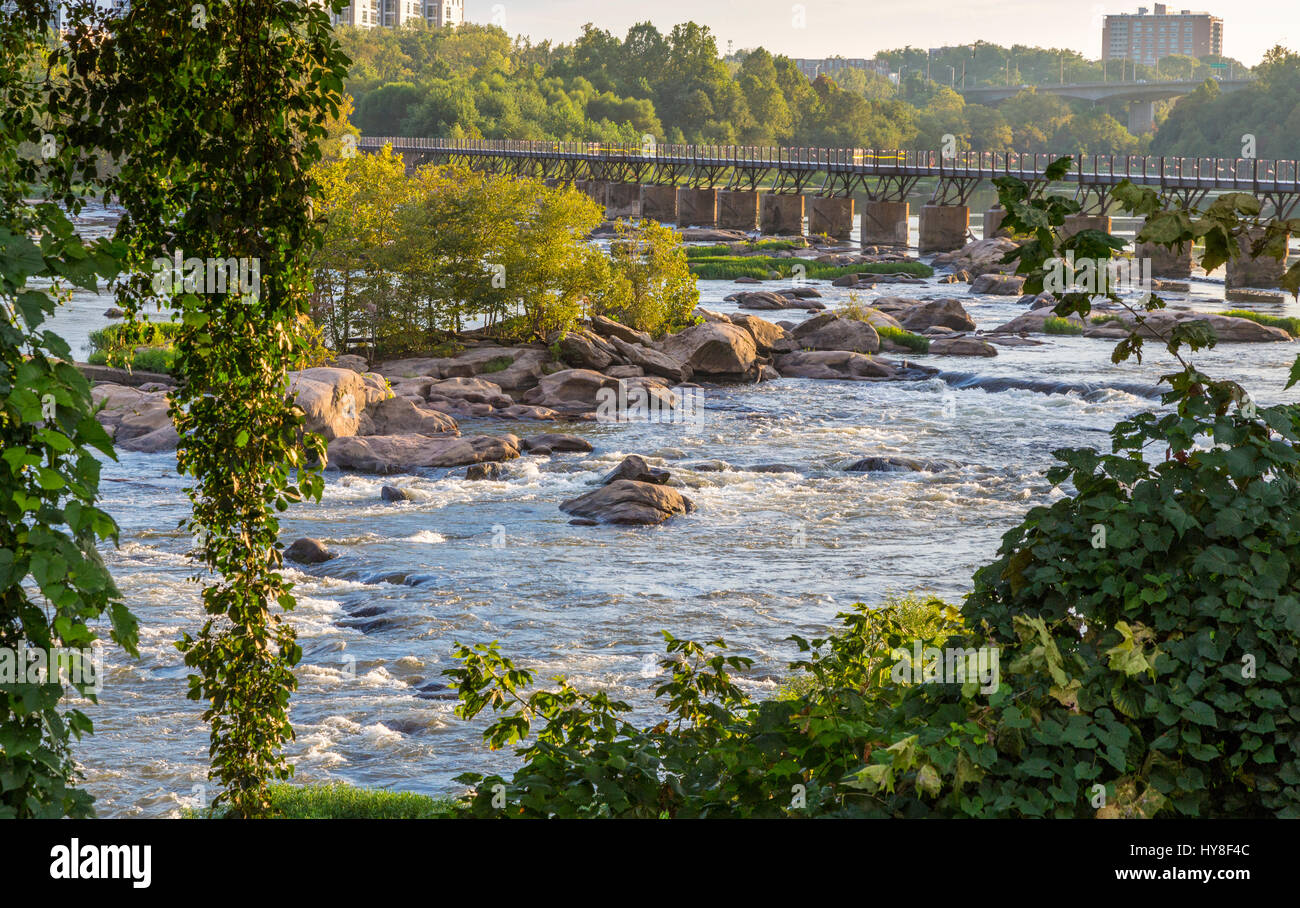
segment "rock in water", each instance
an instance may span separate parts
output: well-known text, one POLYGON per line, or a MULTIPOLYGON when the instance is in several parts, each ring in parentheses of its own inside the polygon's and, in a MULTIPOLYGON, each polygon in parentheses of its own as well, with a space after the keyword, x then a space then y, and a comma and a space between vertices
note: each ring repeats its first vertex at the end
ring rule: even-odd
POLYGON ((467 467, 465 479, 469 480, 498 480, 504 471, 499 463, 491 462, 486 463, 473 464, 467 467))
POLYGON ((665 483, 670 479, 671 475, 668 471, 651 467, 642 456, 633 454, 628 456, 615 468, 602 478, 601 485, 608 485, 619 480, 629 480, 660 485, 665 483))
POLYGON ((302 564, 312 565, 322 563, 338 556, 329 550, 318 540, 307 537, 296 539, 284 552, 284 556, 287 560, 302 564))
POLYGON ((619 479, 596 490, 562 503, 559 508, 568 514, 609 524, 630 525, 652 525, 661 523, 674 515, 689 513, 695 509, 694 503, 671 487, 626 479, 619 479))
POLYGON ((546 433, 524 439, 522 443, 522 450, 531 452, 540 447, 545 447, 552 451, 558 452, 585 453, 593 451, 593 446, 583 438, 569 434, 555 433, 546 433))
POLYGON ((381 489, 381 497, 384 501, 395 502, 411 501, 415 499, 408 490, 392 486, 385 485, 381 489))

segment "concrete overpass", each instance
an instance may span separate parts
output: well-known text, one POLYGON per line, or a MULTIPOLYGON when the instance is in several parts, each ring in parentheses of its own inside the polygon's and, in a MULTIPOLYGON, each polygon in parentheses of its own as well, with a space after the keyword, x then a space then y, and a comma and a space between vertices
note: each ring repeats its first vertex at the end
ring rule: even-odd
MULTIPOLYGON (((1122 104, 1128 106, 1128 122, 1130 131, 1136 133, 1149 132, 1154 126, 1154 102, 1187 95, 1203 85, 1206 80, 1143 81, 1137 81, 1028 85, 971 88, 959 91, 967 102, 994 106, 1030 88, 1040 94, 1050 94, 1073 100, 1083 100, 1095 103, 1122 104)), ((1233 79, 1229 80, 1215 80, 1221 92, 1234 92, 1253 84, 1254 79, 1233 79)))

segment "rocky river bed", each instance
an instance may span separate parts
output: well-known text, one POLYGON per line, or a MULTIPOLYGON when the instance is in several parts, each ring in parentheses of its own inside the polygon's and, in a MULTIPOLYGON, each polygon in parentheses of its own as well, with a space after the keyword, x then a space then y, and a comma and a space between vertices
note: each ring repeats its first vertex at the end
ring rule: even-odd
MULTIPOLYGON (((701 282, 706 335, 731 342, 647 344, 591 329, 593 350, 618 356, 552 371, 550 350, 519 356, 502 370, 498 352, 468 351, 496 372, 443 362, 382 364, 371 378, 353 368, 299 376, 299 397, 333 438, 325 500, 289 511, 283 539, 314 538, 333 558, 288 566, 301 600, 293 617, 304 651, 293 709, 298 777, 435 793, 454 792, 459 772, 506 770, 512 757, 485 750, 480 724, 460 722, 442 678, 454 643, 499 640, 503 650, 544 678, 558 674, 607 689, 648 716, 664 629, 698 639, 720 636, 757 662, 741 683, 758 696, 777 689, 794 650, 787 637, 820 633, 851 603, 923 588, 959 601, 974 569, 994 556, 999 538, 1028 508, 1056 497, 1042 476, 1058 446, 1106 446, 1113 422, 1155 404, 1153 388, 1170 363, 1153 345, 1145 364, 1110 364, 1111 337, 1045 335, 1029 329, 992 333, 1034 311, 1019 296, 977 292, 939 276, 855 290, 810 280, 824 309, 749 309, 738 293, 781 293, 790 283, 701 282), (825 317, 852 293, 909 330, 925 332, 915 307, 955 319, 954 299, 976 330, 933 332, 970 339, 968 354, 858 353, 863 332, 825 317), (630 477, 690 501, 649 526, 610 522, 610 513, 561 508, 594 492, 633 454, 630 477), (598 391, 620 380, 651 395, 700 405, 689 420, 611 422, 597 417, 598 391), (801 362, 781 359, 812 352, 829 354, 801 362), (817 366, 831 377, 796 375, 817 366)), ((104 553, 141 624, 141 659, 111 653, 94 734, 77 750, 103 815, 168 816, 206 796, 207 729, 185 692, 187 671, 172 643, 201 620, 189 535, 177 527, 188 511, 173 456, 150 415, 125 433, 119 461, 104 468, 105 506, 122 524, 121 547, 104 553)), ((1197 358, 1205 371, 1240 379, 1262 404, 1278 402, 1296 344, 1259 337, 1220 345, 1197 358)), ((1192 314, 1224 310, 1222 285, 1198 278, 1169 301, 1192 314)), ((80 296, 61 317, 66 334, 100 316, 106 301, 80 296)), ((108 389, 145 414, 144 396, 166 392, 108 389)), ((1291 302, 1260 311, 1297 315, 1291 302)))

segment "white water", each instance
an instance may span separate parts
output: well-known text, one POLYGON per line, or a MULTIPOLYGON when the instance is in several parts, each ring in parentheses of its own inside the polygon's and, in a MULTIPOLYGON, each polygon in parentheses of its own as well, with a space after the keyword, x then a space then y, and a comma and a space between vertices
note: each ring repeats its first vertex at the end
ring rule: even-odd
MULTIPOLYGON (((700 640, 720 636, 757 662, 743 683, 757 695, 774 689, 794 649, 786 637, 823 633, 852 601, 878 602, 889 593, 928 588, 956 601, 1025 510, 1055 496, 1042 477, 1055 447, 1107 444, 1113 422, 1153 402, 1115 387, 1152 385, 1170 362, 1153 344, 1147 364, 1110 364, 1111 341, 1053 337, 1042 347, 1001 348, 997 359, 915 358, 951 372, 1091 384, 1092 391, 1050 395, 1027 391, 952 390, 944 381, 882 384, 793 380, 705 389, 706 425, 571 425, 461 420, 465 433, 572 431, 592 441, 595 453, 523 458, 507 465, 503 481, 465 482, 462 469, 386 478, 330 473, 323 503, 293 508, 284 522, 284 540, 317 536, 342 556, 314 569, 287 572, 298 583, 299 605, 293 617, 304 652, 291 714, 299 737, 289 750, 300 780, 342 779, 360 785, 438 793, 454 791, 458 773, 508 770, 510 754, 490 754, 480 740, 482 724, 456 720, 446 691, 419 691, 451 664, 452 644, 499 640, 504 651, 543 680, 561 673, 646 709, 657 678, 647 666, 662 649, 661 629, 700 640), (573 527, 557 504, 587 489, 628 452, 662 457, 698 510, 657 528, 573 527), (843 465, 878 452, 953 459, 962 467, 938 474, 848 474, 843 465), (386 504, 378 496, 383 484, 405 485, 423 493, 415 503, 386 504), (735 470, 705 473, 684 465, 707 459, 725 459, 735 470), (758 473, 745 467, 777 461, 797 467, 794 473, 758 473)), ((122 525, 122 546, 105 556, 141 625, 141 659, 136 663, 115 652, 100 704, 88 708, 97 729, 77 750, 101 815, 166 816, 204 794, 208 740, 198 704, 185 699, 187 671, 172 643, 202 622, 187 536, 176 528, 188 511, 172 455, 124 454, 104 471, 104 505, 122 525)), ((1296 344, 1225 345, 1198 358, 1204 371, 1240 379, 1261 403, 1277 403, 1296 344)), ((959 296, 981 328, 992 328, 1024 310, 1013 299, 967 296, 965 286, 881 286, 882 295, 959 296)), ((108 299, 82 295, 55 323, 72 339, 100 324, 108 299)), ((1207 312, 1223 308, 1221 286, 1196 282, 1188 305, 1207 312)), ((724 311, 733 283, 705 282, 701 305, 724 311)), ((847 294, 818 283, 832 306, 847 294)), ((763 316, 805 318, 799 311, 763 316)), ((1300 314, 1290 302, 1278 314, 1300 314)))

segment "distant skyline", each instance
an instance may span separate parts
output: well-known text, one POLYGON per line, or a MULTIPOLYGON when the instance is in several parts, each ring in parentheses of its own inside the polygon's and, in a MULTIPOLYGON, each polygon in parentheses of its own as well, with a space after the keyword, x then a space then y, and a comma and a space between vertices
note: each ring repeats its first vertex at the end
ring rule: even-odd
MULTIPOLYGON (((466 21, 484 24, 496 22, 512 35, 525 35, 534 40, 572 41, 587 22, 622 36, 633 23, 649 20, 665 32, 678 22, 693 21, 709 26, 724 54, 730 39, 736 49, 758 46, 793 57, 872 57, 879 51, 910 46, 924 48, 984 41, 1005 45, 1017 44, 1074 50, 1093 60, 1101 57, 1102 18, 1107 14, 1136 12, 1139 5, 1154 8, 1153 1, 1092 3, 1087 0, 912 0, 904 4, 857 0, 805 0, 800 4, 781 0, 660 0, 654 4, 627 0, 466 0, 466 21), (803 8, 803 27, 798 27, 799 8, 803 8)), ((1172 0, 1166 4, 1170 11, 1189 9, 1207 12, 1224 20, 1224 54, 1254 66, 1268 49, 1278 43, 1300 52, 1300 7, 1295 0, 1240 0, 1234 3, 1172 0)))

